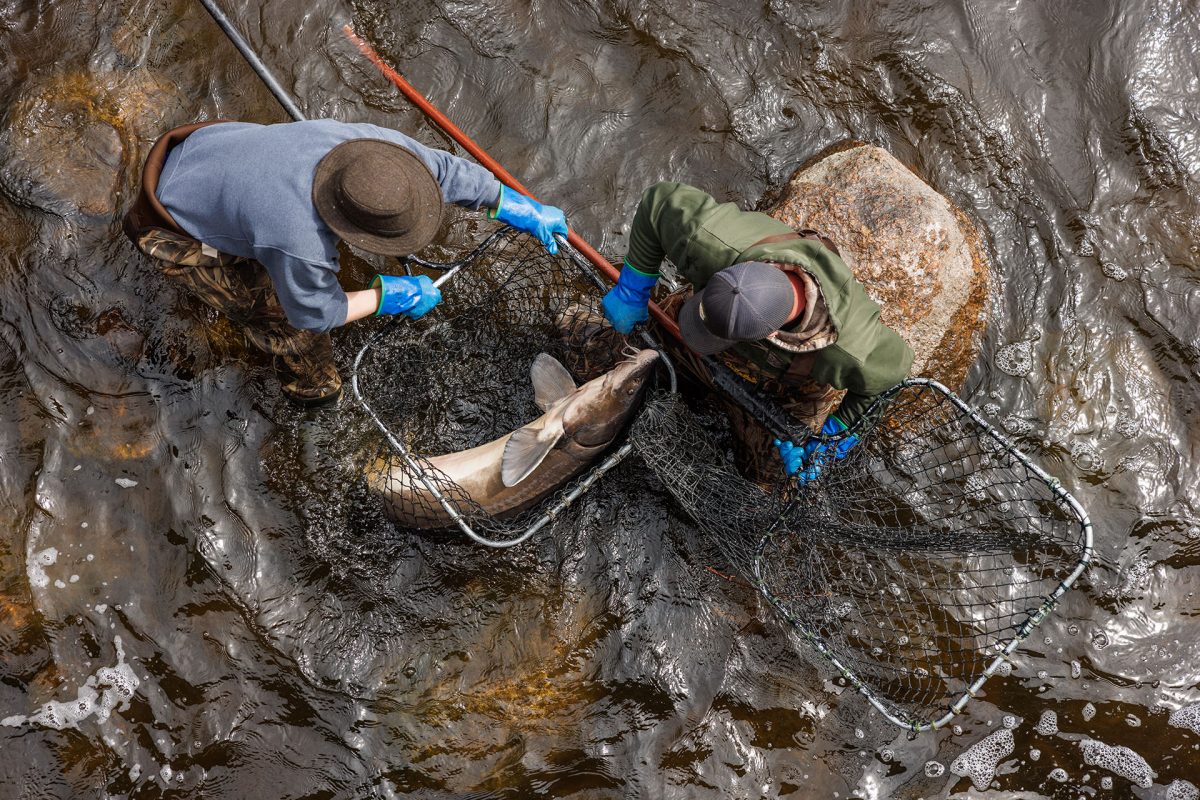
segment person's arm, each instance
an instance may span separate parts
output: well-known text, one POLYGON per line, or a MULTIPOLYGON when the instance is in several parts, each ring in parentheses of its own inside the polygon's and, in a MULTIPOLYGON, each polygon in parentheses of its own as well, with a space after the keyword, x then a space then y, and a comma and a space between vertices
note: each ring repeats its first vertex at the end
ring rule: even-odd
POLYGON ((326 332, 347 322, 349 298, 339 285, 335 269, 331 265, 315 263, 296 258, 273 248, 256 248, 256 259, 265 266, 277 297, 291 326, 301 330, 326 332))
POLYGON ((349 292, 346 293, 347 301, 347 312, 343 324, 347 324, 376 314, 380 305, 382 293, 380 287, 374 287, 369 289, 349 292))
POLYGON ((669 258, 692 283, 738 262, 742 253, 764 238, 792 231, 787 225, 763 213, 742 210, 734 203, 719 203, 706 192, 685 184, 662 181, 645 191, 633 218, 625 262, 645 274, 658 274, 663 258, 669 258))
POLYGON ((420 317, 434 307, 441 299, 440 292, 428 276, 377 276, 369 289, 349 292, 342 291, 335 271, 330 265, 313 263, 292 257, 276 249, 262 248, 255 253, 267 270, 277 297, 290 325, 298 329, 321 332, 373 315, 384 314, 404 314, 413 319, 420 317))
POLYGON ((901 337, 876 319, 869 333, 873 339, 873 345, 864 358, 856 358, 836 343, 824 349, 815 363, 811 374, 813 378, 836 388, 848 389, 838 409, 833 413, 845 426, 852 427, 863 415, 881 393, 904 380, 908 376, 915 354, 901 337))
POLYGON ((491 217, 537 238, 552 254, 557 253, 556 236, 568 236, 568 229, 564 213, 558 207, 542 204, 528 196, 502 185, 490 171, 475 163, 438 149, 428 147, 401 133, 384 129, 377 129, 386 132, 387 138, 410 150, 428 166, 440 188, 445 202, 476 210, 487 206, 491 217))
POLYGON ((741 253, 765 237, 791 231, 786 225, 764 214, 743 211, 732 203, 720 203, 703 191, 682 183, 660 182, 645 191, 634 214, 627 252, 616 286, 605 296, 602 305, 606 319, 621 333, 629 333, 635 324, 648 319, 648 304, 664 258, 669 258, 689 281, 701 289, 710 275, 737 262, 741 253))

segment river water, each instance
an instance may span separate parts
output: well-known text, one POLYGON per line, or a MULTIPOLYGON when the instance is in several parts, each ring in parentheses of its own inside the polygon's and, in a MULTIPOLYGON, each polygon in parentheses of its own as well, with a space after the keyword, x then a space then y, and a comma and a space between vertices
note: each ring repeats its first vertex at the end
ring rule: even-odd
MULTIPOLYGON (((338 491, 321 492, 305 448, 340 431, 338 414, 302 419, 279 399, 270 366, 226 324, 175 291, 119 233, 148 144, 165 128, 206 117, 282 122, 286 117, 199 6, 187 0, 23 0, 0 10, 0 243, 0 796, 10 797, 907 797, 1062 797, 1187 797, 1200 779, 1200 713, 1174 711, 1200 703, 1199 280, 1198 10, 1183 0, 1069 3, 891 2, 457 2, 227 2, 223 6, 310 115, 377 122, 450 148, 341 37, 348 21, 524 183, 563 207, 576 230, 616 260, 639 192, 656 179, 681 179, 754 207, 811 155, 848 137, 880 145, 906 162, 977 221, 996 268, 989 329, 964 393, 1083 501, 1096 523, 1097 563, 952 730, 908 738, 850 698, 748 588, 706 570, 712 553, 643 468, 630 461, 551 531, 512 552, 492 553, 448 535, 406 536, 355 518, 338 491), (978 789, 954 760, 989 736, 973 753, 978 789), (343 524, 312 525, 313 504, 343 524), (1083 738, 1130 750, 1098 754, 1083 738)), ((372 265, 349 258, 346 282, 364 281, 372 265)), ((337 335, 342 357, 362 342, 361 330, 337 335)))

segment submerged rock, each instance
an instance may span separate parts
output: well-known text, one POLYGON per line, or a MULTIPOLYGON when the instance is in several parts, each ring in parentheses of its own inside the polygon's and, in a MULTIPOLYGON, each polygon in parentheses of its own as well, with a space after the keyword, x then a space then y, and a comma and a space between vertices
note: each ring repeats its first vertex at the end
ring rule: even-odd
POLYGON ((83 70, 55 73, 27 83, 9 107, 0 137, 0 191, 14 203, 64 216, 79 213, 91 216, 114 215, 119 205, 122 170, 133 166, 136 173, 144 156, 143 143, 184 118, 185 100, 175 85, 145 69, 126 72, 88 72, 83 70))
POLYGON ((772 215, 796 229, 811 228, 835 241, 844 259, 881 308, 882 320, 899 333, 916 353, 911 375, 932 377, 957 390, 978 352, 980 335, 985 325, 985 305, 989 290, 989 265, 974 227, 961 212, 894 157, 878 147, 856 144, 819 157, 793 175, 772 215))

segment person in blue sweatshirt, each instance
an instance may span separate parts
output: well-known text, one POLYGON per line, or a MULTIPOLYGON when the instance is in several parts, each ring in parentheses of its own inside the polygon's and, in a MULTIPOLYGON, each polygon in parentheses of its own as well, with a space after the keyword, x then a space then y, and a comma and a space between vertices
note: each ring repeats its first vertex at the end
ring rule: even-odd
POLYGON ((563 212, 503 186, 489 170, 443 151, 430 148, 397 131, 369 124, 319 120, 267 125, 219 120, 174 128, 158 139, 147 158, 138 199, 124 218, 124 230, 141 251, 155 259, 163 272, 243 328, 251 344, 272 355, 284 394, 302 406, 328 405, 340 397, 342 382, 334 363, 329 330, 368 316, 393 313, 419 318, 439 302, 442 295, 427 276, 377 275, 368 288, 345 292, 338 281, 338 240, 372 253, 398 257, 413 253, 430 243, 440 226, 445 203, 488 210, 491 217, 537 237, 552 253, 557 251, 555 236, 568 234, 563 212))

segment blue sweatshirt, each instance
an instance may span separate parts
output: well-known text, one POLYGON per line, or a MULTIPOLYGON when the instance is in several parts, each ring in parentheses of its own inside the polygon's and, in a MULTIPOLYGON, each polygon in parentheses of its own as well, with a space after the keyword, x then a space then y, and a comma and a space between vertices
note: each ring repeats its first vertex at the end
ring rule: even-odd
POLYGON ((199 128, 168 154, 155 194, 182 228, 198 240, 222 252, 257 260, 265 266, 291 326, 324 332, 345 322, 348 301, 338 282, 337 236, 322 221, 312 201, 313 176, 320 160, 338 144, 358 138, 384 139, 410 150, 427 165, 440 186, 444 201, 475 209, 484 206, 496 207, 501 183, 483 167, 440 150, 429 148, 396 131, 366 123, 345 123, 330 119, 268 125, 233 122, 199 128))

